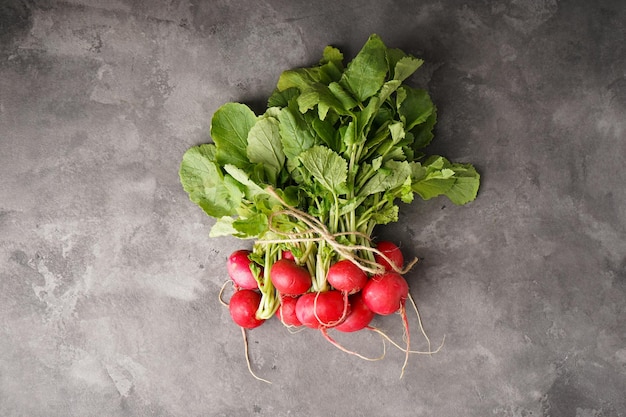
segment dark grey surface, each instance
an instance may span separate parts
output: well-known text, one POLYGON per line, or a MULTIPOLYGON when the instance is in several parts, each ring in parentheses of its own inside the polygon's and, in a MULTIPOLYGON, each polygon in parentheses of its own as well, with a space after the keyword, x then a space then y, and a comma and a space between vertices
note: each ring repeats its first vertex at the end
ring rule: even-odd
MULTIPOLYGON (((403 416, 626 417, 626 111, 626 5, 621 1, 522 0, 469 2, 451 1, 188 1, 73 0, 62 2, 1 0, 0 5, 0 407, 1 416, 403 416), (398 378, 404 355, 390 348, 382 362, 366 362, 338 351, 312 330, 290 335, 276 320, 250 332, 250 355, 256 372, 274 383, 257 382, 247 372, 240 333, 217 300, 228 253, 251 242, 207 238, 212 221, 190 202, 178 183, 177 172, 182 153, 190 146, 209 141, 208 124, 214 109, 228 101, 244 101, 258 107, 269 95, 281 70, 316 63, 325 44, 334 44, 352 58, 371 32, 380 34, 388 46, 399 47, 428 61, 411 82, 429 88, 440 114, 432 152, 475 164, 484 177, 477 201, 459 208, 442 199, 402 206, 401 222, 378 230, 376 235, 400 241, 407 253, 423 259, 407 277, 434 346, 446 335, 443 351, 431 357, 412 356, 403 379, 398 378)), ((375 336, 341 339, 364 353, 376 355, 382 347, 375 336)), ((390 316, 375 323, 398 340, 402 334, 398 316, 390 316)), ((412 317, 414 347, 425 347, 412 317)))

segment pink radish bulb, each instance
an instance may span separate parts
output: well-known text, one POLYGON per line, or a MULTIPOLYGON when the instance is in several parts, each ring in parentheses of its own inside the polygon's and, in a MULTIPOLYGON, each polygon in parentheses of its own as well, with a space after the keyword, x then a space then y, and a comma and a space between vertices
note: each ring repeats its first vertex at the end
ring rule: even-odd
POLYGON ((298 327, 302 325, 296 314, 296 306, 298 299, 297 297, 287 296, 281 296, 281 304, 277 312, 278 317, 284 325, 289 326, 294 326, 298 327))
POLYGON ((329 269, 326 277, 329 284, 337 290, 346 292, 350 294, 360 291, 367 281, 368 279, 367 274, 360 268, 352 262, 346 259, 344 259, 333 264, 329 269))
POLYGON ((294 296, 303 294, 308 291, 312 284, 312 280, 308 270, 302 266, 298 266, 293 260, 285 259, 280 259, 273 264, 270 270, 270 278, 274 287, 278 290, 281 295, 290 295, 294 296))
POLYGON ((248 257, 251 252, 248 250, 237 250, 230 255, 227 262, 227 268, 229 276, 233 281, 237 288, 246 289, 254 289, 258 288, 258 284, 250 268, 251 262, 248 257))
POLYGON ((362 297, 362 293, 359 292, 354 294, 350 295, 349 300, 350 308, 350 312, 342 323, 334 327, 337 330, 343 332, 354 332, 367 327, 375 316, 375 313, 370 310, 364 302, 362 297))
POLYGON ((258 292, 248 289, 243 289, 234 293, 229 302, 229 310, 232 318, 235 323, 243 328, 250 329, 260 326, 266 320, 258 319, 256 316, 256 312, 260 304, 261 296, 258 292))
MULTIPOLYGON (((392 242, 388 241, 381 241, 376 245, 376 249, 384 254, 388 258, 391 260, 394 265, 398 268, 402 268, 404 262, 404 258, 402 253, 400 249, 397 245, 392 242)), ((384 267, 388 271, 395 270, 390 263, 378 253, 375 253, 375 261, 384 267)))
POLYGON ((341 292, 334 290, 323 292, 312 292, 302 295, 298 300, 296 306, 296 313, 297 317, 302 324, 310 328, 332 327, 339 323, 349 312, 349 304, 347 300, 341 292))
POLYGON ((408 285, 405 279, 400 274, 390 271, 380 275, 372 277, 365 286, 362 291, 363 300, 369 309, 375 313, 382 315, 388 315, 396 312, 400 313, 405 331, 406 339, 405 361, 402 370, 403 373, 408 360, 410 349, 410 329, 405 306, 406 300, 409 296, 408 285))
POLYGON ((390 271, 383 274, 375 276, 369 279, 362 291, 363 300, 369 309, 377 314, 384 315, 388 315, 397 312, 403 307, 408 296, 408 285, 406 281, 400 274, 390 271))

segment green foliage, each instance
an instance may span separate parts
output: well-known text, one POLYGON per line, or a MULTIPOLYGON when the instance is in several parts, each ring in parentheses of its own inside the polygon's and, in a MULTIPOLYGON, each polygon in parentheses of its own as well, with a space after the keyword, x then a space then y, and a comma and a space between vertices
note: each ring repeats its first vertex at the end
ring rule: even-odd
POLYGON ((333 233, 360 232, 370 236, 375 225, 398 221, 398 200, 410 203, 416 195, 425 200, 444 195, 455 204, 465 204, 475 199, 481 177, 472 165, 451 162, 440 156, 425 157, 421 150, 430 145, 437 116, 436 109, 427 91, 403 84, 424 62, 400 50, 387 48, 379 36, 372 35, 351 62, 344 66, 342 53, 334 47, 325 47, 320 63, 312 67, 287 70, 280 75, 276 89, 269 99, 266 113, 258 117, 243 103, 226 103, 216 111, 211 122, 211 134, 214 143, 193 147, 184 154, 179 174, 182 184, 192 201, 217 220, 211 231, 212 236, 232 235, 237 237, 261 239, 273 235, 268 221, 272 216, 283 231, 301 232, 308 229, 300 220, 278 215, 285 207, 275 196, 297 209, 315 216, 333 233))

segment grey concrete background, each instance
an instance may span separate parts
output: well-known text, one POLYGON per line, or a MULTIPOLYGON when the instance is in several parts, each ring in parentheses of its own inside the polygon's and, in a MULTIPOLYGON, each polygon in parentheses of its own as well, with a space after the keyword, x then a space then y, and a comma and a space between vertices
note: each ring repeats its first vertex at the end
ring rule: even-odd
MULTIPOLYGON (((0 7, 0 416, 387 416, 626 417, 626 6, 623 1, 525 0, 466 2, 450 0, 287 1, 105 0, 1 0, 0 7), (434 346, 445 338, 443 351, 430 357, 412 356, 403 379, 399 379, 403 353, 389 349, 383 361, 366 362, 331 347, 313 330, 290 335, 276 320, 250 332, 250 356, 256 372, 274 383, 256 382, 246 370, 241 335, 216 297, 226 276, 225 259, 233 249, 251 246, 251 242, 207 237, 212 221, 188 200, 176 176, 182 153, 190 146, 209 141, 209 119, 218 106, 232 100, 261 106, 284 69, 316 63, 325 44, 334 44, 352 58, 371 32, 380 34, 388 46, 401 48, 428 61, 411 82, 429 88, 440 114, 432 152, 475 164, 484 177, 477 201, 459 208, 442 199, 402 206, 401 222, 376 231, 401 243, 406 252, 423 260, 407 277, 434 346)), ((377 355, 382 346, 372 334, 339 339, 362 352, 377 355)), ((389 316, 375 323, 398 340, 402 334, 398 316, 389 316)), ((415 348, 425 347, 412 317, 415 348)))

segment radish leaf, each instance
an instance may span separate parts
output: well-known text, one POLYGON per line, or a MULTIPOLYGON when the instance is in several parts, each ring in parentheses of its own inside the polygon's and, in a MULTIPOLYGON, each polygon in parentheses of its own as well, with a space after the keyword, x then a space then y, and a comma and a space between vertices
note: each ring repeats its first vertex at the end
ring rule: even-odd
POLYGON ((250 164, 246 154, 248 133, 252 127, 256 123, 257 117, 246 105, 238 103, 227 103, 218 109, 213 116, 211 123, 211 135, 217 147, 217 161, 221 164, 232 164, 240 168, 245 168, 250 164))
POLYGON ((386 48, 380 37, 376 35, 372 35, 358 54, 348 65, 346 71, 342 74, 341 82, 347 89, 353 93, 356 99, 362 102, 377 93, 384 83, 388 68, 386 57, 386 48))
POLYGON ((276 185, 277 183, 278 175, 282 168, 285 160, 285 155, 282 146, 280 138, 278 121, 272 117, 268 117, 259 120, 250 130, 248 135, 247 156, 250 162, 261 164, 264 172, 270 183, 276 185))
POLYGON ((330 149, 322 146, 315 146, 304 152, 300 155, 300 159, 303 165, 309 173, 316 180, 326 189, 334 193, 338 193, 347 180, 348 168, 346 161, 339 155, 330 149))
POLYGON ((184 153, 179 173, 182 185, 192 201, 197 204, 209 215, 215 217, 220 217, 235 214, 244 194, 237 185, 235 180, 228 175, 224 176, 215 160, 215 146, 211 144, 206 144, 190 148, 184 153))

